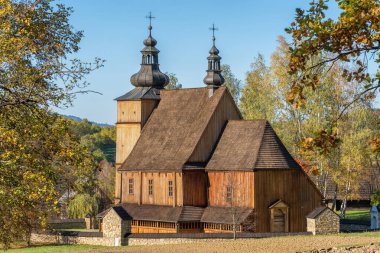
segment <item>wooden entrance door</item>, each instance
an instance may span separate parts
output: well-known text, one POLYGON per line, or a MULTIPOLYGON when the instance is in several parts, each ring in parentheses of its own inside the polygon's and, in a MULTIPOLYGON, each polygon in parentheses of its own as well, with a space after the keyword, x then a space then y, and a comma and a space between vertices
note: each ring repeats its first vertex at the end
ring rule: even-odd
POLYGON ((274 209, 273 214, 273 230, 272 232, 278 233, 285 232, 285 213, 280 209, 274 209))
POLYGON ((279 200, 269 207, 270 215, 270 231, 276 233, 280 233, 289 232, 289 206, 283 202, 284 201, 279 200))

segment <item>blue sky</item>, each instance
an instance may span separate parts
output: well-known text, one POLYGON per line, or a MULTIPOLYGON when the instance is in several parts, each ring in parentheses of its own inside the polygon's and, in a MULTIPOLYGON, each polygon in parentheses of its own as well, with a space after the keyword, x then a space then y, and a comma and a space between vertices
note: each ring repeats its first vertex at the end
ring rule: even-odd
MULTIPOLYGON (((185 88, 203 86, 203 80, 207 65, 206 58, 211 45, 211 33, 208 28, 214 23, 220 29, 216 33, 216 43, 222 57, 222 63, 230 65, 233 72, 239 79, 243 80, 255 56, 260 52, 268 59, 277 46, 276 40, 279 35, 286 35, 284 30, 294 19, 296 7, 307 8, 309 1, 305 0, 221 0, 217 1, 205 0, 91 0, 57 0, 75 9, 70 22, 76 30, 83 30, 85 35, 80 45, 82 49, 78 55, 81 59, 89 61, 95 57, 99 57, 106 60, 105 66, 90 75, 87 80, 91 83, 90 89, 97 91, 104 95, 93 94, 79 95, 71 108, 63 110, 58 109, 58 113, 74 115, 94 121, 114 124, 116 120, 116 103, 113 99, 125 93, 133 88, 129 80, 131 75, 139 70, 141 57, 139 52, 143 47, 142 41, 148 36, 148 21, 145 17, 150 11, 157 18, 153 20, 153 36, 158 42, 157 47, 161 52, 159 56, 161 71, 175 73, 180 82, 185 88)), ((338 13, 336 8, 329 11, 334 17, 338 13)))

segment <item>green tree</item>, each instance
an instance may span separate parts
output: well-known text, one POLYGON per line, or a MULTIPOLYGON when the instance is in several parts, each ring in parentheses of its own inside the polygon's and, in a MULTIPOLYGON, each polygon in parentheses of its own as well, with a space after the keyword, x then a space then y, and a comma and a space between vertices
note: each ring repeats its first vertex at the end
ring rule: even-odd
POLYGON ((229 90, 236 103, 238 104, 241 91, 241 81, 235 77, 235 76, 232 72, 230 66, 226 64, 222 64, 221 66, 222 74, 225 80, 224 86, 226 86, 229 90))
POLYGON ((247 73, 246 78, 246 84, 242 90, 242 94, 240 102, 240 107, 242 114, 245 119, 266 119, 270 122, 273 123, 275 116, 275 99, 274 88, 270 80, 270 76, 269 69, 266 65, 264 58, 260 53, 255 59, 251 66, 251 70, 247 73))
POLYGON ((87 215, 89 215, 93 218, 98 212, 98 196, 96 195, 82 194, 78 194, 70 201, 70 205, 68 207, 69 218, 83 218, 87 215))
POLYGON ((380 190, 377 190, 375 194, 371 196, 371 205, 379 206, 380 204, 380 190))
POLYGON ((105 159, 114 163, 115 159, 116 133, 116 129, 113 127, 102 127, 98 126, 93 123, 89 122, 87 119, 83 119, 81 122, 73 121, 71 130, 81 139, 81 143, 88 148, 88 149, 94 157, 97 162, 99 162, 105 159))
POLYGON ((178 79, 175 74, 166 72, 165 74, 169 77, 169 83, 166 87, 165 85, 165 89, 180 89, 182 88, 182 84, 178 83, 178 79))

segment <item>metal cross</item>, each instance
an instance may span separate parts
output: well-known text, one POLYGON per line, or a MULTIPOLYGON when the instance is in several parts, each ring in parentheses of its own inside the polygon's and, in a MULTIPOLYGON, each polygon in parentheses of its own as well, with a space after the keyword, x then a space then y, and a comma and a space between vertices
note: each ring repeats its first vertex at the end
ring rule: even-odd
POLYGON ((217 29, 213 23, 212 27, 209 28, 209 30, 212 30, 213 36, 213 40, 215 40, 215 31, 219 30, 218 29, 218 27, 217 29))
POLYGON ((150 13, 149 11, 149 16, 146 16, 147 19, 149 19, 149 24, 151 27, 151 23, 152 19, 156 18, 153 16, 152 15, 151 11, 150 13))

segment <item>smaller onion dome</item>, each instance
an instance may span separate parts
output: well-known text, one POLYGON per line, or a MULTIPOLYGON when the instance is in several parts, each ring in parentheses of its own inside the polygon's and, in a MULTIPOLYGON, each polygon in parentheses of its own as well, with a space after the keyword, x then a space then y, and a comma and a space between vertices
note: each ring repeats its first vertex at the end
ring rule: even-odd
POLYGON ((215 43, 215 35, 214 33, 217 28, 216 29, 213 23, 213 27, 209 29, 213 31, 212 41, 213 39, 213 45, 209 52, 210 55, 207 57, 208 63, 208 65, 207 74, 203 81, 209 88, 217 88, 221 86, 224 82, 225 80, 222 75, 221 72, 221 68, 220 63, 221 57, 217 54, 219 54, 219 50, 216 48, 215 43))

